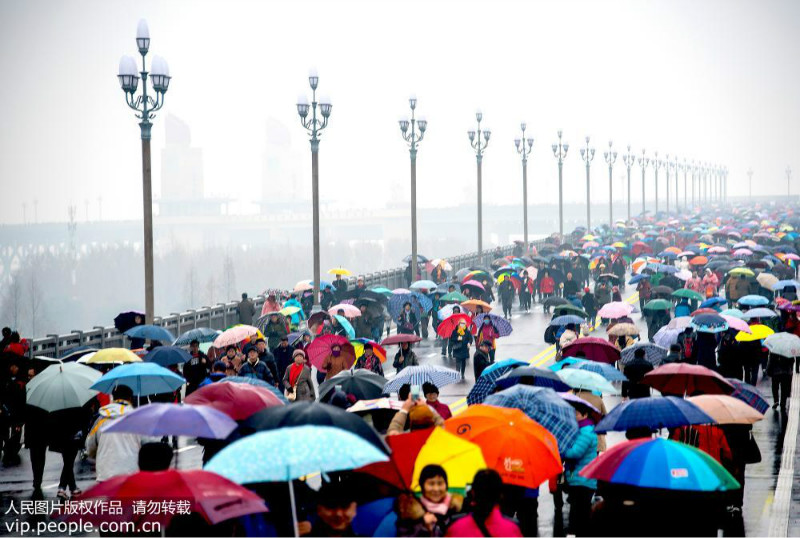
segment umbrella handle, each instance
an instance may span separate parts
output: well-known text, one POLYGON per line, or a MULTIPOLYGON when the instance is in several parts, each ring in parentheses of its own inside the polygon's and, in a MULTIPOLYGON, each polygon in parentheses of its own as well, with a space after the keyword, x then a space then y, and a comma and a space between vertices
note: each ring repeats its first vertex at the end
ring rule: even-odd
POLYGON ((290 497, 290 502, 292 515, 293 527, 293 531, 295 538, 299 538, 299 534, 297 517, 296 512, 296 504, 293 485, 293 479, 288 481, 290 497))

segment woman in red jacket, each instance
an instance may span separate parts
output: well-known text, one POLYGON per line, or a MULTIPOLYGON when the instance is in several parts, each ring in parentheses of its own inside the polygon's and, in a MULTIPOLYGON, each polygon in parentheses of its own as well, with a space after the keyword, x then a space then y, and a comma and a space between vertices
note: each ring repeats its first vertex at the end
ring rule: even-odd
MULTIPOLYGON (((545 271, 543 275, 539 280, 539 289, 541 300, 544 302, 547 298, 552 297, 555 291, 555 281, 548 271, 545 271)), ((545 312, 549 312, 549 308, 545 307, 545 312)))

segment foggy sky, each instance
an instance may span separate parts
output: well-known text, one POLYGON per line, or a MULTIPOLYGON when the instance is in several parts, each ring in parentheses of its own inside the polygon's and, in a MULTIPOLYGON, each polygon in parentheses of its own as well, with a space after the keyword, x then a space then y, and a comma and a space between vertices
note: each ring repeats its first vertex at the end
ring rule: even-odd
MULTIPOLYGON (((90 199, 90 218, 96 218, 98 195, 103 197, 103 218, 141 218, 141 163, 139 128, 115 77, 121 54, 136 55, 134 36, 139 18, 148 19, 152 52, 168 60, 172 79, 165 106, 153 128, 153 183, 158 194, 165 113, 172 113, 190 125, 193 146, 203 149, 206 194, 236 198, 240 211, 250 211, 249 200, 259 199, 268 119, 288 126, 292 150, 308 157, 300 171, 303 181, 310 182, 309 146, 294 106, 300 93, 310 96, 307 80, 309 67, 319 70, 321 94, 330 96, 334 110, 321 142, 321 198, 328 204, 384 206, 395 183, 408 189, 408 153, 396 121, 409 112, 407 98, 414 92, 429 128, 418 154, 418 203, 426 208, 474 201, 476 162, 465 131, 475 128, 474 111, 480 107, 493 136, 483 162, 485 203, 513 203, 521 198, 520 161, 513 144, 522 119, 536 142, 528 169, 534 200, 557 203, 556 163, 550 148, 560 128, 571 147, 564 167, 566 200, 584 200, 585 169, 577 150, 589 134, 597 153, 592 167, 594 203, 607 199, 608 170, 602 155, 610 137, 620 153, 614 178, 620 174, 624 146, 722 164, 729 166, 729 194, 747 194, 746 168, 754 168, 754 193, 786 193, 785 167, 793 166, 793 193, 800 193, 800 163, 794 150, 800 145, 800 58, 800 3, 793 0, 533 1, 326 1, 249 2, 243 1, 79 1, 5 0, 0 3, 0 64, 4 82, 0 87, 4 116, 0 133, 0 223, 22 222, 22 203, 27 201, 29 222, 37 198, 39 220, 67 220, 67 204, 78 205, 78 221, 84 218, 84 199, 90 199)), ((638 166, 633 169, 635 194, 642 174, 638 166)))

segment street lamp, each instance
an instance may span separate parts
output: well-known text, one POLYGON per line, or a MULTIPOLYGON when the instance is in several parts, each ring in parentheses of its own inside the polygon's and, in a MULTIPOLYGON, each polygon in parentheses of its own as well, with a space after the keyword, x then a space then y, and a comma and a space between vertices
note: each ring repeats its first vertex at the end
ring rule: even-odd
POLYGON ((319 179, 318 166, 319 136, 321 131, 327 126, 332 107, 329 99, 323 98, 318 102, 316 96, 319 78, 315 70, 311 70, 308 78, 312 93, 312 101, 310 105, 304 95, 299 98, 296 106, 302 125, 311 135, 310 141, 312 157, 312 206, 313 210, 312 223, 314 267, 313 282, 313 303, 312 312, 321 311, 320 298, 320 257, 319 208, 319 179), (321 120, 316 116, 318 107, 321 120), (310 110, 312 116, 308 117, 310 110))
POLYGON ((589 148, 590 136, 585 136, 586 147, 580 149, 580 155, 586 166, 586 183, 587 205, 587 233, 590 233, 591 229, 591 207, 590 184, 590 164, 594 157, 595 152, 594 148, 589 148))
POLYGON ((618 153, 617 151, 612 150, 613 141, 609 141, 609 147, 608 151, 604 152, 604 158, 609 167, 609 226, 612 231, 614 224, 613 219, 613 166, 616 161, 618 153))
POLYGON ((747 171, 747 173, 749 180, 749 197, 752 198, 752 179, 754 171, 750 167, 747 171))
POLYGON ((151 165, 151 153, 150 144, 152 125, 151 119, 155 117, 154 113, 163 107, 165 95, 171 79, 166 61, 158 56, 154 56, 150 73, 146 67, 146 57, 150 44, 149 30, 146 21, 142 19, 138 24, 136 36, 137 47, 142 59, 142 69, 137 74, 137 64, 132 56, 123 56, 120 61, 118 79, 129 107, 136 111, 136 117, 140 119, 140 128, 142 147, 144 247, 145 275, 145 324, 152 324, 154 317, 154 289, 153 244, 151 165), (150 75, 155 97, 148 95, 148 74, 150 75), (140 75, 142 83, 142 93, 136 96, 140 75))
POLYGON ((642 148, 642 156, 638 158, 638 163, 642 170, 642 216, 644 217, 646 206, 646 200, 645 196, 646 192, 646 169, 650 162, 650 159, 645 156, 646 150, 642 148))
POLYGON ((682 169, 684 173, 684 211, 688 211, 689 208, 688 203, 688 180, 687 178, 690 165, 687 163, 687 159, 684 158, 682 169))
POLYGON ((623 155, 623 163, 625 164, 627 171, 627 220, 630 221, 631 219, 631 177, 630 179, 631 168, 634 164, 636 160, 634 154, 631 153, 631 146, 627 144, 627 153, 623 155))
POLYGON ((491 133, 488 129, 482 131, 480 125, 482 118, 482 111, 476 111, 476 119, 478 124, 477 128, 477 132, 472 130, 468 131, 469 139, 472 147, 475 151, 477 164, 477 201, 478 223, 478 259, 481 264, 483 259, 482 246, 482 163, 483 153, 488 145, 491 133), (480 137, 483 132, 483 139, 480 137))
POLYGON ((787 178, 787 198, 791 197, 790 196, 790 183, 792 171, 790 167, 788 165, 785 171, 787 178))
POLYGON ((654 157, 652 161, 655 172, 655 214, 657 215, 659 211, 658 198, 658 170, 663 167, 663 161, 658 159, 658 151, 654 152, 654 157))
POLYGON ((552 151, 558 162, 559 182, 559 233, 563 238, 563 163, 568 151, 569 145, 567 142, 562 143, 562 132, 560 129, 557 133, 559 142, 552 144, 552 151))
POLYGON ((666 154, 663 164, 665 170, 666 176, 665 184, 666 182, 666 212, 668 218, 670 209, 670 178, 669 174, 671 165, 670 158, 669 154, 666 154))
POLYGON ((399 124, 403 138, 409 145, 411 173, 411 219, 412 261, 411 265, 412 281, 416 281, 418 274, 417 243, 416 195, 416 163, 417 145, 423 138, 428 123, 425 119, 415 120, 416 97, 412 96, 409 100, 409 104, 411 109, 411 117, 410 121, 406 118, 400 120, 399 124), (409 123, 411 128, 409 133, 409 123))
POLYGON ((697 180, 696 179, 698 171, 698 166, 693 159, 691 163, 692 181, 691 197, 692 201, 692 209, 696 208, 696 202, 695 193, 697 180))
POLYGON ((521 137, 514 140, 516 148, 522 159, 523 179, 523 224, 525 248, 526 252, 529 247, 528 236, 527 196, 527 162, 528 156, 531 152, 534 141, 533 137, 525 138, 526 123, 522 122, 520 125, 522 133, 521 137))
POLYGON ((679 200, 679 173, 681 169, 681 165, 677 156, 674 156, 674 162, 670 164, 674 172, 675 184, 675 212, 677 216, 680 213, 679 200))

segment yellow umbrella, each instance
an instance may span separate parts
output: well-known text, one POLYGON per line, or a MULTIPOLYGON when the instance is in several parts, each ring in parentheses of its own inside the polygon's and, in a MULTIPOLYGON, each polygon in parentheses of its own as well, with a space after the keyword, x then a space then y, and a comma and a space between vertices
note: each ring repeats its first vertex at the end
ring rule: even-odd
POLYGON ((328 274, 347 276, 348 276, 352 275, 351 271, 348 270, 340 267, 339 268, 335 268, 331 269, 328 270, 328 274))
POLYGON ((481 448, 476 444, 465 440, 441 428, 433 428, 433 431, 418 453, 414 466, 411 488, 416 491, 421 490, 418 481, 422 469, 429 464, 441 465, 447 473, 449 488, 461 489, 471 482, 476 472, 487 467, 481 448))
POLYGON ((775 333, 771 328, 761 324, 753 324, 755 325, 750 325, 751 333, 749 334, 743 331, 740 331, 735 338, 736 341, 747 342, 761 340, 775 333))
POLYGON ((744 267, 736 267, 728 272, 729 275, 741 275, 751 277, 755 276, 755 273, 751 269, 744 267))
POLYGON ((623 242, 614 242, 616 243, 612 243, 611 247, 612 246, 616 248, 626 248, 627 245, 623 242))
POLYGON ((291 316, 297 313, 301 310, 301 308, 296 306, 291 305, 285 307, 281 309, 278 313, 284 316, 291 316))
POLYGON ((100 350, 97 352, 84 363, 89 364, 114 364, 134 362, 142 362, 142 359, 128 349, 124 348, 106 348, 100 350))

